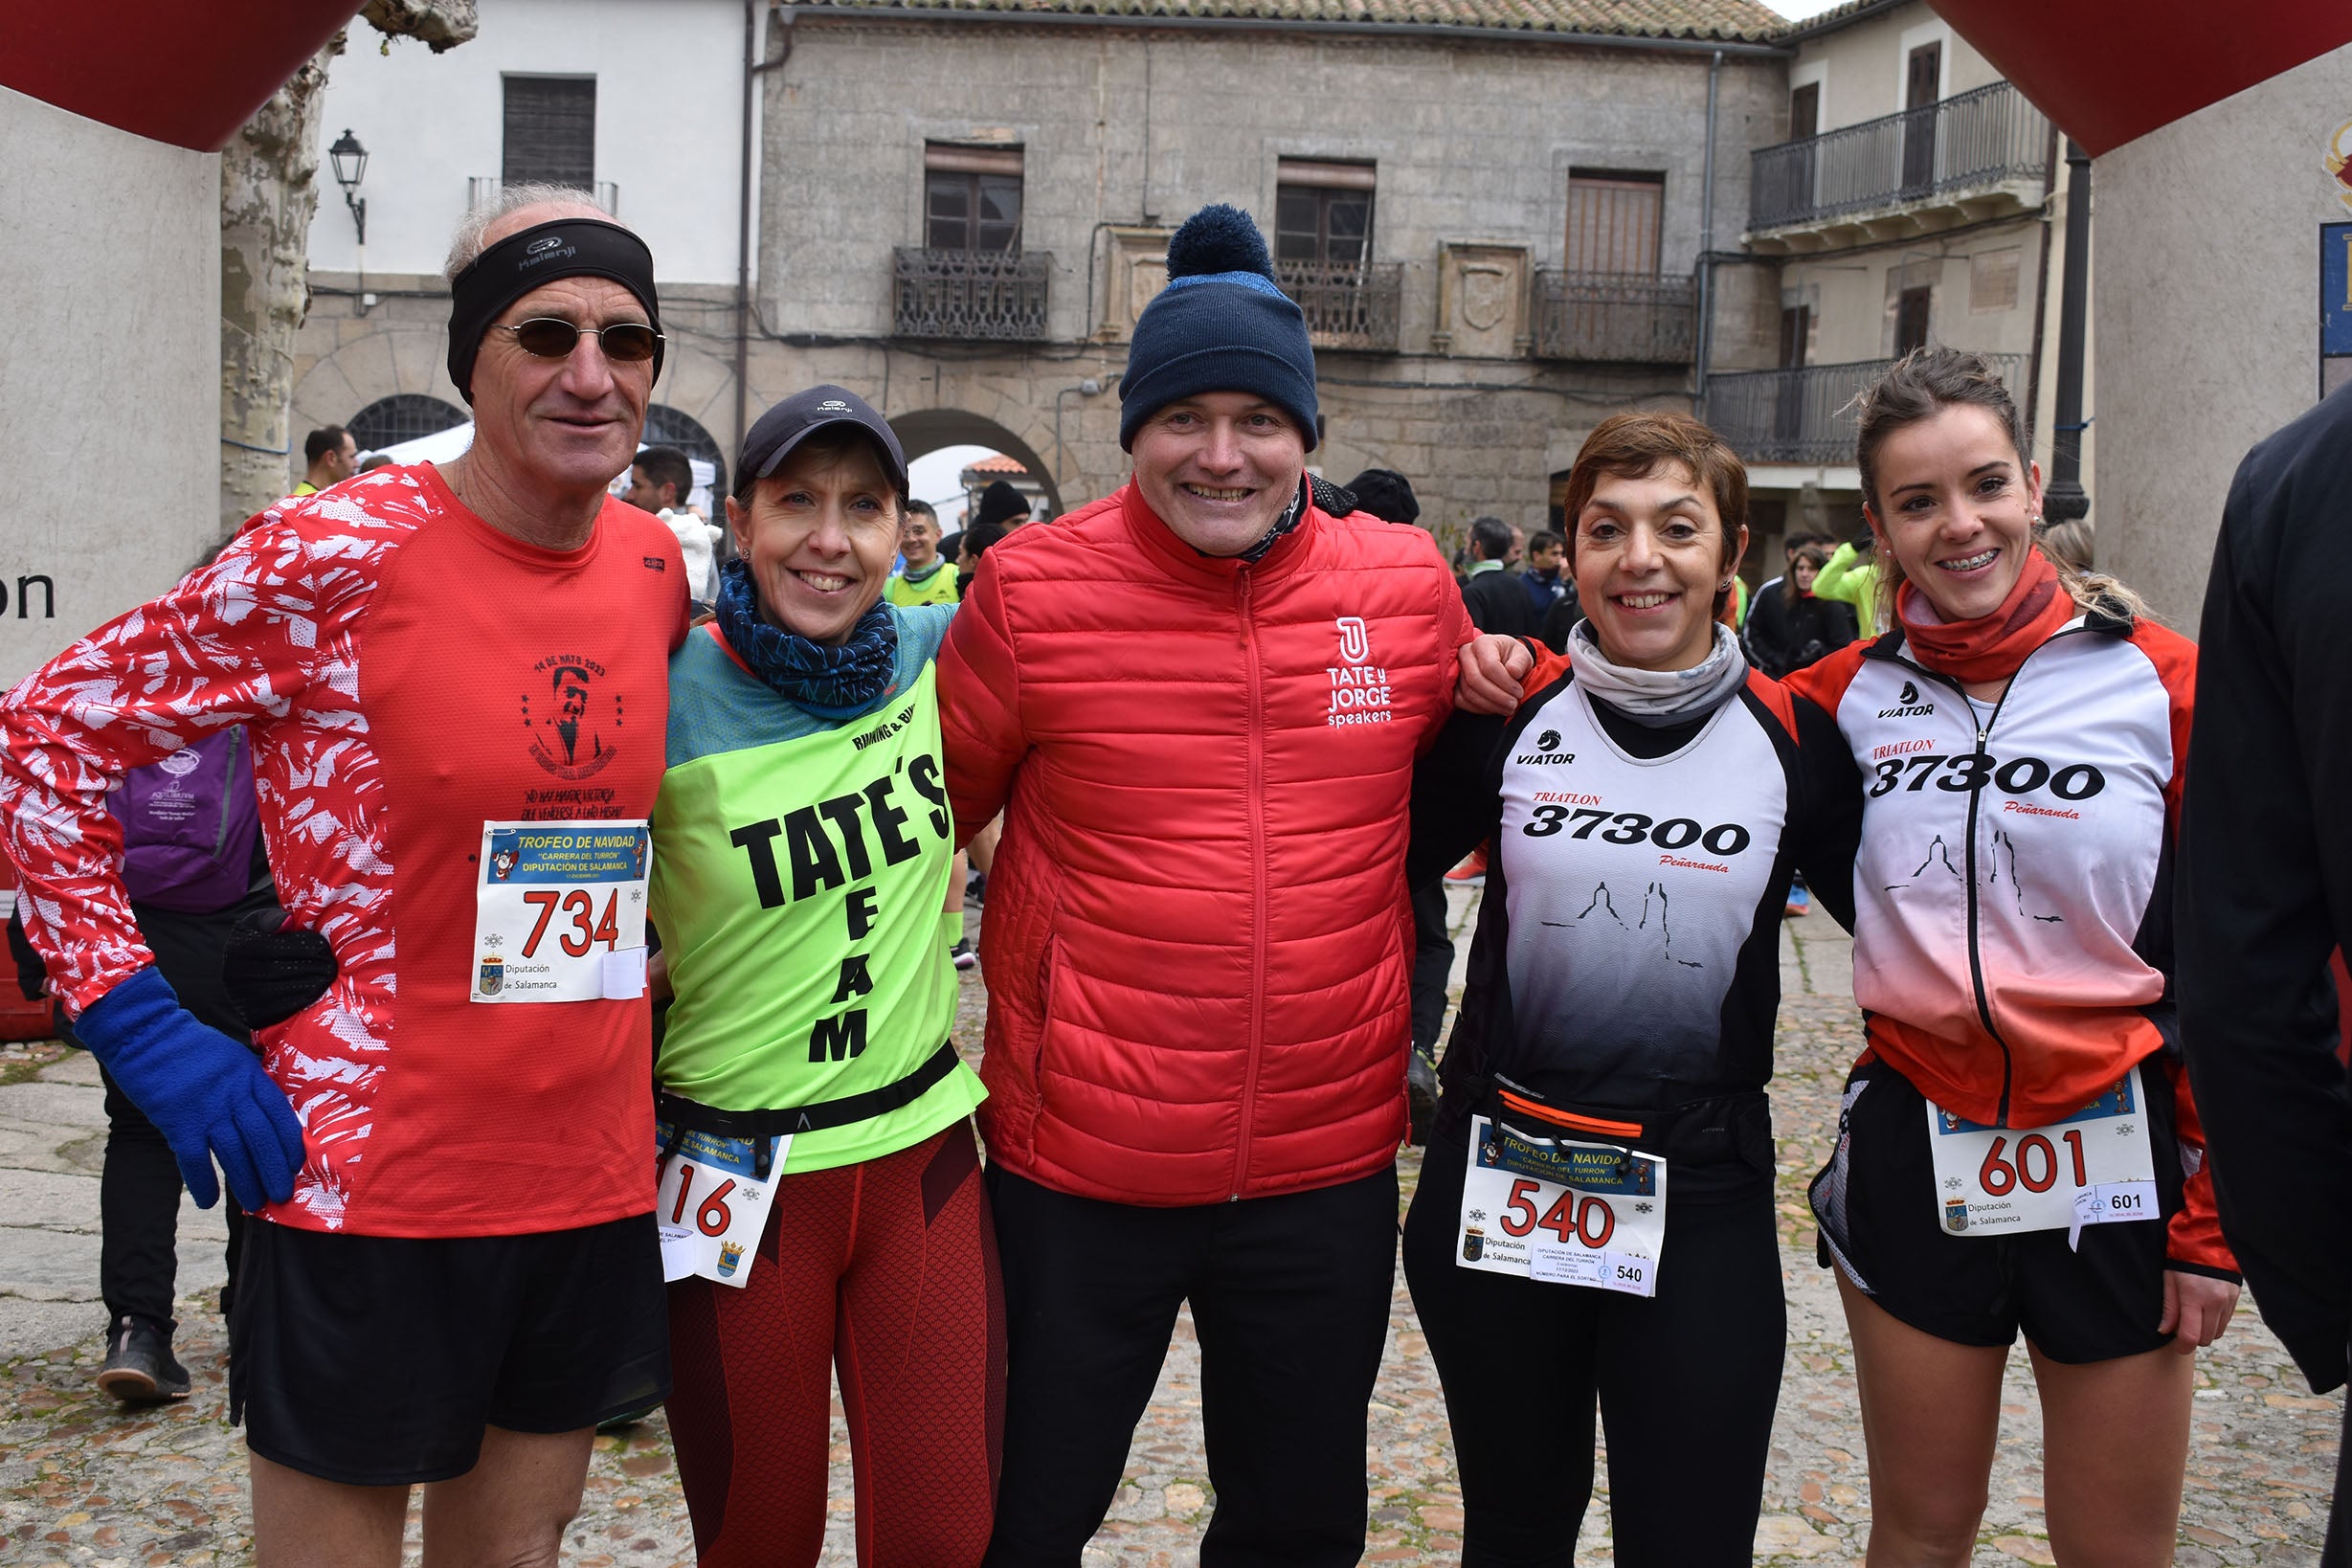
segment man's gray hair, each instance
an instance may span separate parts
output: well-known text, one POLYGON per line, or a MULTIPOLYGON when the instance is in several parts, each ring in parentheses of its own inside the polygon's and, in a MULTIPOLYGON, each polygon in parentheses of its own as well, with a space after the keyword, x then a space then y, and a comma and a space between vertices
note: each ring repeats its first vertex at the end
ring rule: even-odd
MULTIPOLYGON (((448 282, 475 262, 487 248, 483 236, 499 219, 526 208, 547 204, 573 204, 601 210, 591 190, 548 182, 518 182, 502 185, 496 200, 470 210, 456 230, 444 265, 443 276, 448 282)), ((605 220, 626 229, 617 219, 607 213, 605 220)))

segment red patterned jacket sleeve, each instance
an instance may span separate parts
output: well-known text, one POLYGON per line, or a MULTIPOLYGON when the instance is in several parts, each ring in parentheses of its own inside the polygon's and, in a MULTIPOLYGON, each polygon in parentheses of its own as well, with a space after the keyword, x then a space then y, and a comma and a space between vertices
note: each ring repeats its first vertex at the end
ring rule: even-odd
POLYGON ((121 834, 104 802, 125 774, 226 724, 284 718, 297 704, 356 712, 357 690, 321 688, 319 675, 349 642, 348 616, 364 603, 372 543, 365 526, 301 525, 272 516, 171 590, 81 638, 0 699, 0 839, 26 889, 24 925, 74 1016, 153 960, 137 929, 121 876, 121 834))

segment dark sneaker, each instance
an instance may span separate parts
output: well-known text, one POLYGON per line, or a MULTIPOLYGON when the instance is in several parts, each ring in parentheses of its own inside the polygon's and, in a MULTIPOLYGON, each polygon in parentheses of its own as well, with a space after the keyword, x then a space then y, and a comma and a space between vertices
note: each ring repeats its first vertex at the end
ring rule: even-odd
POLYGON ((973 949, 969 938, 959 938, 949 951, 955 969, 962 971, 973 969, 978 962, 976 953, 973 949))
POLYGON ((1427 1144, 1438 1101, 1438 1083, 1435 1064, 1431 1058, 1418 1047, 1410 1052, 1408 1063, 1408 1100, 1411 1144, 1423 1147, 1427 1144))
POLYGON ((987 873, 974 870, 969 873, 966 889, 966 897, 969 902, 984 905, 988 878, 987 873))
POLYGON ((142 1320, 126 1316, 116 1323, 108 1336, 108 1355, 95 1378, 101 1390, 123 1404, 138 1404, 185 1399, 190 1394, 190 1376, 171 1355, 168 1338, 142 1320))

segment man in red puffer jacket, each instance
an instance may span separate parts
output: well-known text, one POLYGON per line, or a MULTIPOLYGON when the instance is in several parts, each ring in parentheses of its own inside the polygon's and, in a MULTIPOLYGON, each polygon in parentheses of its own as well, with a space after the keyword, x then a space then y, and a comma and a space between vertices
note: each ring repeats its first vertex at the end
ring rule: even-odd
POLYGON ((1201 1563, 1353 1564, 1364 1549, 1366 1413, 1391 1299, 1414 942, 1403 872, 1412 765, 1451 711, 1460 661, 1466 702, 1509 706, 1507 643, 1474 638, 1450 573, 1425 532, 1317 506, 1303 468, 1317 433, 1312 353, 1299 309, 1275 287, 1263 237, 1243 213, 1212 206, 1189 220, 1169 247, 1170 286, 1142 313, 1120 392, 1132 482, 1053 526, 1020 530, 987 555, 940 659, 948 786, 961 837, 1006 812, 980 950, 991 992, 981 1116, 1011 1328, 1004 1466, 989 1564, 1074 1567, 1110 1503, 1181 1304, 1190 1301, 1203 1351, 1203 1416, 1218 1503, 1201 1563))

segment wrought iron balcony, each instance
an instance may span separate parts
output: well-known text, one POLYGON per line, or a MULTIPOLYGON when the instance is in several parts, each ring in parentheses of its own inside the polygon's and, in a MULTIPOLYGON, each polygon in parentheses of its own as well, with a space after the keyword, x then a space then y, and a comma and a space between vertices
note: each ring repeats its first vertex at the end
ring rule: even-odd
POLYGON ((1032 342, 1046 338, 1051 253, 1036 251, 1009 252, 900 246, 894 250, 894 331, 898 336, 935 340, 1032 342))
POLYGON ((1937 227, 2028 207, 2042 199, 2050 139, 2049 120, 2005 80, 1924 106, 1756 151, 1752 157, 1750 238, 1767 249, 1801 248, 1808 231, 1817 231, 1823 243, 1833 243, 1836 229, 1858 231, 1855 237, 1880 237, 1937 227))
MULTIPOLYGON (((501 177, 470 177, 468 181, 468 205, 470 211, 480 211, 496 205, 505 182, 501 177)), ((608 214, 617 216, 617 186, 612 182, 595 182, 592 190, 594 203, 608 214)))
POLYGON ((1545 268, 1536 274, 1535 356, 1548 359, 1682 365, 1694 361, 1695 315, 1693 280, 1690 277, 1663 278, 1627 274, 1577 273, 1545 268))
POLYGON ((1398 348, 1402 280, 1402 263, 1335 263, 1282 261, 1275 264, 1278 284, 1300 307, 1315 347, 1394 353, 1398 348))
MULTIPOLYGON (((1856 396, 1894 364, 1882 359, 1794 369, 1711 374, 1707 381, 1702 416, 1746 461, 1830 466, 1850 465, 1854 462, 1857 428, 1850 407, 1856 396)), ((2027 355, 2009 353, 1982 355, 2015 394, 2020 392, 2027 355)))

